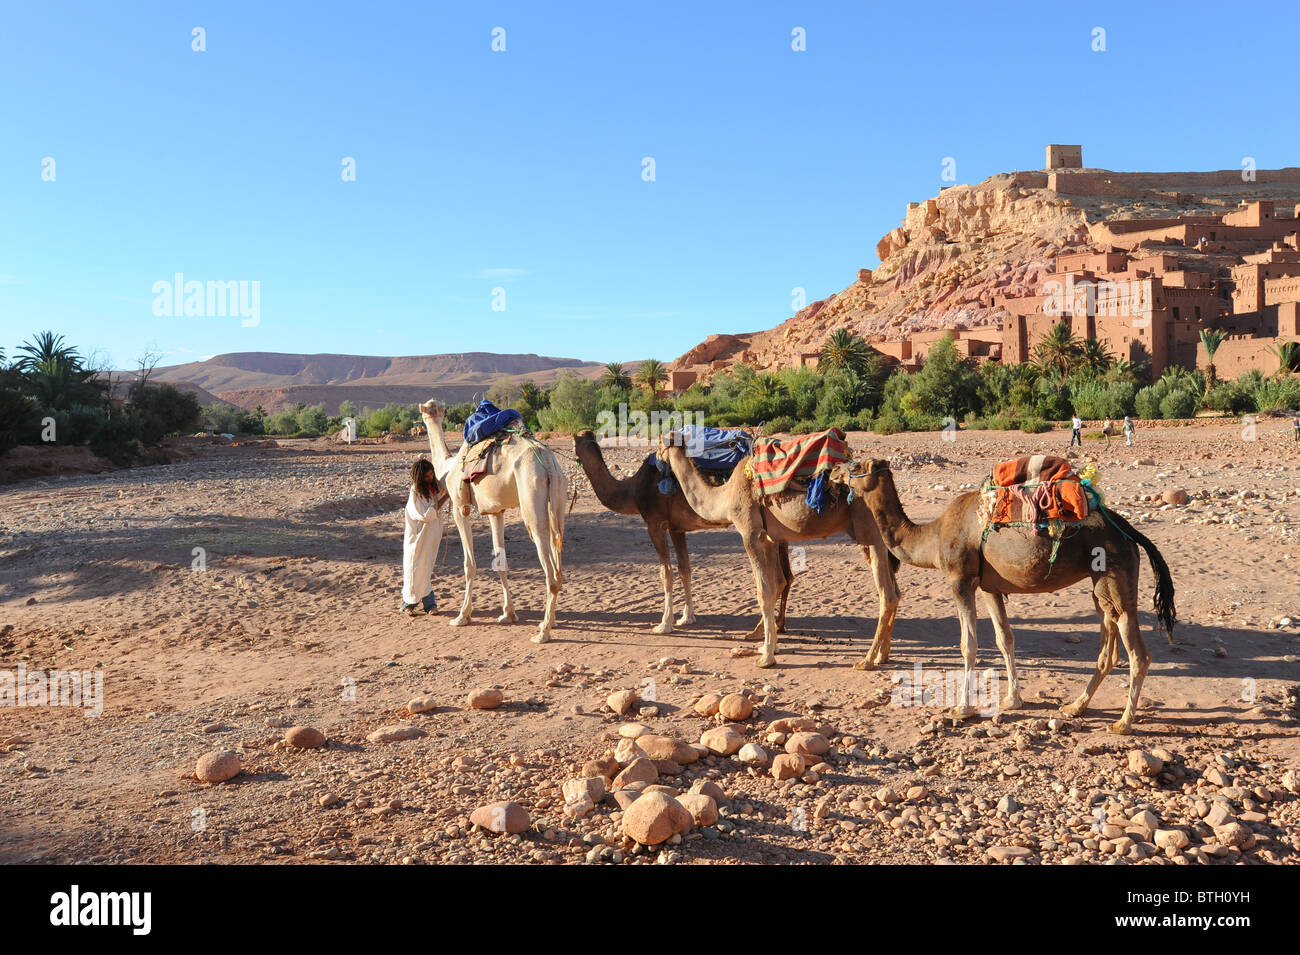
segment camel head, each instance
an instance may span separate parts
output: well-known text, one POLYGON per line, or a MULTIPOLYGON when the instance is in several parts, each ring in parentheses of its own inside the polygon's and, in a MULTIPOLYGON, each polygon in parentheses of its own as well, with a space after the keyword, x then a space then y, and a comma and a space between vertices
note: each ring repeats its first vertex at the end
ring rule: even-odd
POLYGON ((423 418, 427 421, 431 421, 440 425, 444 419, 446 411, 445 403, 440 400, 435 399, 432 399, 420 405, 419 410, 423 418))
POLYGON ((658 455, 664 461, 671 461, 674 454, 684 454, 682 437, 676 432, 660 432, 658 455))
POLYGON ((597 444, 594 434, 590 429, 584 429, 573 434, 575 451, 579 450, 582 446, 587 445, 597 444))
POLYGON ((864 497, 869 496, 885 488, 886 483, 892 488, 892 474, 888 460, 875 459, 859 463, 850 474, 849 483, 856 493, 864 497))

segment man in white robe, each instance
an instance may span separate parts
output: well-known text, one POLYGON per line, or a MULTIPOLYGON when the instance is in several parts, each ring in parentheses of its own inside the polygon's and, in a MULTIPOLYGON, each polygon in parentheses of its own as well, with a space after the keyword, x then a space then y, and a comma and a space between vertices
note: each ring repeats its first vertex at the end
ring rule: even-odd
POLYGON ((439 509, 447 494, 433 476, 432 464, 422 462, 428 468, 420 473, 426 482, 423 495, 413 482, 410 489, 404 513, 403 569, 402 610, 413 614, 418 606, 427 613, 436 612, 436 602, 431 583, 436 556, 444 531, 439 509))

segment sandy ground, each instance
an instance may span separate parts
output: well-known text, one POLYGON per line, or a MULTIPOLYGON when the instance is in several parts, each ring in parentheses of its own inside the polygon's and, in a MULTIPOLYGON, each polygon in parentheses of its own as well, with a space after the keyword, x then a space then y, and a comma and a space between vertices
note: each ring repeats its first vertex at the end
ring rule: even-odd
MULTIPOLYGON (((874 628, 875 589, 852 541, 839 537, 807 544, 775 670, 759 671, 740 636, 756 618, 751 573, 734 531, 690 534, 699 623, 665 637, 650 633, 662 607, 657 562, 640 520, 605 512, 582 480, 567 437, 551 440, 581 491, 566 525, 565 581, 555 642, 532 644, 542 603, 542 573, 518 518, 508 525, 507 548, 520 623, 498 625, 499 588, 480 576, 474 627, 447 626, 462 593, 460 545, 451 526, 435 585, 442 614, 410 618, 399 612, 400 520, 405 474, 421 443, 342 447, 290 440, 278 448, 227 448, 175 465, 21 482, 0 490, 0 670, 103 670, 103 715, 89 719, 74 707, 0 707, 0 861, 13 862, 739 862, 1135 862, 1201 865, 1300 859, 1296 690, 1300 672, 1300 622, 1300 454, 1286 422, 1262 422, 1251 442, 1236 423, 1140 431, 1138 448, 1087 442, 1109 500, 1160 546, 1174 573, 1179 622, 1173 647, 1151 628, 1152 574, 1143 560, 1141 620, 1153 661, 1133 737, 1107 735, 1126 692, 1127 664, 1108 677, 1084 718, 1048 724, 1081 689, 1095 664, 1099 633, 1086 583, 1053 595, 1009 597, 1027 707, 954 725, 940 708, 891 701, 891 676, 960 668, 956 611, 938 572, 902 568, 902 602, 890 665, 873 673, 854 670, 874 628), (759 709, 738 728, 762 744, 772 719, 811 716, 834 744, 816 773, 783 783, 732 758, 704 758, 658 781, 678 789, 711 778, 729 794, 720 820, 657 852, 623 843, 617 806, 607 801, 579 820, 564 817, 560 786, 588 760, 612 751, 620 720, 603 706, 610 690, 651 687, 640 722, 691 743, 715 722, 692 711, 702 693, 751 691, 759 709), (511 798, 533 816, 528 832, 500 837, 469 826, 474 807, 511 798), (202 785, 192 776, 198 756, 220 748, 239 752, 244 772, 225 784, 202 785), (316 726, 330 738, 323 750, 286 749, 284 727, 316 726), (490 685, 503 689, 507 702, 492 712, 467 708, 466 692, 490 685), (407 742, 370 743, 371 731, 404 722, 425 733, 407 742), (1165 764, 1153 777, 1129 768, 1131 750, 1153 752, 1165 764), (1184 487, 1193 501, 1176 509, 1138 498, 1184 487), (1166 849, 1152 829, 1181 829, 1189 844, 1166 849), (408 716, 408 700, 431 695, 437 708, 408 716)), ((855 451, 890 459, 911 518, 930 520, 953 495, 1017 453, 1064 450, 1068 434, 963 432, 947 443, 938 434, 851 437, 855 451)), ((980 618, 981 665, 1002 671, 988 619, 980 618)), ((486 521, 475 522, 479 566, 491 561, 486 521)), ((606 457, 630 471, 642 455, 621 450, 606 457)))

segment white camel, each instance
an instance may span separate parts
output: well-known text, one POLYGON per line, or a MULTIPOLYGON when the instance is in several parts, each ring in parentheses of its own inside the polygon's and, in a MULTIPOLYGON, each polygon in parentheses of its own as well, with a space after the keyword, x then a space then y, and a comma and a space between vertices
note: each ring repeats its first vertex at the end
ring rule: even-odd
POLYGON ((529 535, 536 548, 548 589, 545 613, 533 642, 548 643, 554 626, 558 596, 563 580, 561 566, 567 479, 554 453, 543 444, 515 435, 506 439, 493 451, 489 462, 491 470, 473 483, 464 481, 462 466, 469 445, 463 445, 454 458, 448 451, 442 427, 446 408, 442 401, 432 400, 419 406, 427 429, 432 460, 439 478, 445 482, 452 504, 452 512, 464 553, 465 596, 458 616, 450 622, 453 627, 471 623, 472 605, 472 582, 476 572, 470 515, 473 504, 489 519, 493 538, 493 569, 498 572, 503 596, 503 611, 497 622, 517 622, 508 585, 504 530, 505 511, 518 508, 529 535))

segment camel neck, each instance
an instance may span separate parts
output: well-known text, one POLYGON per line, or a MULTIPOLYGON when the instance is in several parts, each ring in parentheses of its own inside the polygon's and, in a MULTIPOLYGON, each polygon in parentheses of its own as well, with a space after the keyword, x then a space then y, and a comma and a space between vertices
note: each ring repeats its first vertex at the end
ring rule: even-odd
MULTIPOLYGON (((669 464, 687 502, 695 513, 705 520, 717 523, 730 523, 730 508, 725 489, 730 483, 715 488, 705 482, 680 446, 671 446, 661 450, 661 455, 669 464)), ((743 461, 735 467, 737 472, 743 471, 743 461)))
POLYGON ((426 424, 430 448, 431 460, 440 479, 445 475, 451 458, 440 421, 427 420, 426 424))
POLYGON ((634 479, 618 479, 613 477, 608 468, 600 448, 593 440, 579 439, 575 444, 575 450, 580 463, 600 503, 606 508, 617 513, 632 514, 638 513, 633 486, 634 479))
POLYGON ((938 552, 938 521, 933 521, 919 525, 908 518, 902 506, 891 477, 886 486, 870 497, 873 512, 887 546, 898 558, 911 565, 928 568, 937 568, 938 552))

